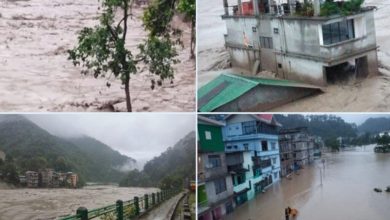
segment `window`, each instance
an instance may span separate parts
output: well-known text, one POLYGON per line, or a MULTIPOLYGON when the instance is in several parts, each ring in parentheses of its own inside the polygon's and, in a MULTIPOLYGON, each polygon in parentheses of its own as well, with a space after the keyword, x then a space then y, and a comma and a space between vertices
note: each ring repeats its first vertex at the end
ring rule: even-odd
POLYGON ((252 27, 252 31, 255 32, 257 32, 257 28, 256 27, 252 27))
POLYGON ((215 190, 216 194, 219 194, 225 191, 226 191, 226 183, 224 178, 220 178, 222 179, 218 179, 214 181, 215 190))
POLYGON ((261 169, 259 168, 255 169, 253 169, 253 173, 254 177, 259 177, 261 174, 261 169))
POLYGON ((209 155, 208 158, 208 164, 209 164, 208 168, 213 168, 220 167, 221 165, 221 160, 220 155, 209 155))
POLYGON ((232 179, 234 179, 233 181, 233 185, 235 186, 245 183, 246 180, 245 175, 246 174, 239 174, 232 179))
POLYGON ((267 141, 261 141, 262 151, 268 151, 268 145, 267 141))
POLYGON ((272 150, 276 150, 276 143, 275 142, 271 142, 271 148, 272 150))
POLYGON ((260 35, 260 44, 262 48, 264 48, 273 49, 273 45, 272 38, 270 37, 261 37, 260 35))
POLYGON ((276 164, 276 158, 272 158, 272 164, 276 164))
POLYGON ((274 179, 277 179, 277 173, 272 174, 274 175, 274 179))
POLYGON ((242 122, 242 127, 243 133, 244 135, 248 134, 252 134, 256 133, 256 122, 254 121, 251 121, 247 122, 242 122))
POLYGON ((245 152, 246 151, 250 150, 249 149, 249 145, 250 144, 247 143, 243 144, 245 152))
POLYGON ((211 136, 211 132, 209 131, 205 131, 205 136, 206 140, 211 140, 212 139, 211 136))
POLYGON ((273 28, 274 34, 279 34, 279 29, 278 28, 274 28, 274 30, 273 28))
POLYGON ((324 46, 325 45, 327 45, 336 43, 344 41, 355 38, 354 27, 354 22, 351 18, 350 20, 346 20, 325 25, 322 25, 323 39, 324 46))
POLYGON ((278 63, 278 68, 282 68, 282 64, 280 63, 278 63))

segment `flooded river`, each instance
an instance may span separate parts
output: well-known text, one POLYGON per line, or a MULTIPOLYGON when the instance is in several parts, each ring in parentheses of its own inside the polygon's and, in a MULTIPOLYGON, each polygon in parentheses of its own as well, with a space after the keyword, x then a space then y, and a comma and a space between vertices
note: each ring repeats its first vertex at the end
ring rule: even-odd
POLYGON ((134 196, 141 196, 147 193, 149 194, 158 190, 155 188, 125 188, 113 186, 89 186, 82 189, 0 189, 0 220, 37 220, 56 219, 60 216, 63 216, 69 214, 75 214, 78 207, 82 206, 90 209, 97 208, 113 204, 119 199, 124 200, 129 200, 134 198, 134 196))
POLYGON ((366 220, 370 219, 381 220, 386 220, 390 219, 390 193, 383 192, 379 193, 374 192, 373 188, 378 187, 383 189, 390 184, 390 154, 375 154, 372 150, 373 146, 368 146, 357 151, 352 151, 328 154, 324 156, 326 161, 323 170, 323 180, 321 186, 320 169, 323 165, 318 162, 300 171, 299 175, 293 175, 291 180, 283 179, 278 183, 271 187, 263 194, 258 195, 256 198, 235 209, 234 213, 228 216, 227 219, 255 219, 274 220, 284 219, 284 208, 288 206, 299 209, 297 220, 343 220, 347 219, 360 220, 366 220))

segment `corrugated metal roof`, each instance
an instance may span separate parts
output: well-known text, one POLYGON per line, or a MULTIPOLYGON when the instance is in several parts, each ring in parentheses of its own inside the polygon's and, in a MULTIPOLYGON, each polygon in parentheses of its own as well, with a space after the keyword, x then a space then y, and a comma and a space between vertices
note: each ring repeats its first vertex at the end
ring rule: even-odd
POLYGON ((259 85, 290 87, 321 89, 321 87, 313 86, 301 83, 291 81, 287 80, 271 79, 256 77, 247 76, 232 74, 222 74, 198 90, 198 110, 201 112, 210 112, 223 105, 232 101, 236 99, 245 93, 259 85))

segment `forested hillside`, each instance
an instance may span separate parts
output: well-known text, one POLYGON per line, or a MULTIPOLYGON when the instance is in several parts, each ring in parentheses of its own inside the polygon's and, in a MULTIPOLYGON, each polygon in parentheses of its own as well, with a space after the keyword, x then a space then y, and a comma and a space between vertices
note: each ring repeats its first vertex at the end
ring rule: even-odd
POLYGON ((53 168, 58 171, 72 171, 78 173, 82 180, 97 182, 117 182, 122 177, 123 173, 119 171, 118 167, 126 163, 135 161, 128 157, 124 156, 113 150, 108 146, 94 139, 85 136, 78 138, 73 138, 68 140, 52 135, 48 132, 22 116, 13 115, 9 116, 0 116, 0 149, 6 153, 8 162, 12 163, 18 173, 23 173, 28 170, 37 170, 43 168, 53 168))
POLYGON ((154 158, 146 163, 143 171, 134 170, 128 173, 128 174, 120 183, 121 186, 157 186, 162 188, 181 187, 185 179, 192 179, 195 174, 195 132, 191 132, 179 141, 172 147, 169 148, 159 156, 154 158))
POLYGON ((358 127, 359 132, 361 133, 365 133, 376 134, 381 132, 390 130, 390 118, 386 117, 383 117, 379 118, 370 118, 368 119, 358 127))

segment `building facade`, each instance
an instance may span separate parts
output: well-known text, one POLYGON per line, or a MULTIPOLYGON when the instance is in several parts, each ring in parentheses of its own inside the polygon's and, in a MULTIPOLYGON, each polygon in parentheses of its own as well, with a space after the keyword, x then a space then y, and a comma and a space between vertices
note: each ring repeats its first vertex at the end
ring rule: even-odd
POLYGON ((248 70, 253 75, 263 70, 271 71, 279 78, 297 81, 321 86, 325 85, 335 77, 349 72, 357 76, 365 77, 370 74, 378 74, 377 49, 374 16, 374 8, 367 7, 349 16, 340 15, 326 16, 319 16, 321 0, 313 0, 314 14, 310 16, 300 16, 296 15, 297 6, 304 0, 280 0, 277 5, 273 0, 257 0, 245 1, 237 0, 237 4, 229 5, 227 0, 223 0, 225 12, 222 18, 226 21, 227 32, 225 36, 225 45, 230 55, 232 66, 248 70))
POLYGON ((289 174, 293 171, 301 168, 304 166, 313 162, 315 158, 315 137, 308 134, 307 127, 298 127, 300 128, 286 129, 281 129, 279 133, 280 135, 280 141, 279 143, 281 147, 281 151, 280 153, 282 158, 289 158, 282 162, 282 176, 285 176, 289 174))
POLYGON ((235 200, 238 205, 253 198, 258 193, 264 190, 275 182, 279 181, 280 171, 280 161, 277 128, 281 125, 274 119, 272 115, 228 115, 225 119, 226 125, 223 129, 223 133, 225 144, 225 150, 227 154, 227 159, 228 171, 232 174, 235 196, 235 200))
POLYGON ((221 219, 225 215, 233 211, 235 206, 234 201, 233 183, 231 177, 228 172, 226 162, 226 156, 224 150, 224 145, 222 137, 222 129, 223 123, 198 115, 198 219, 207 220, 221 219))

